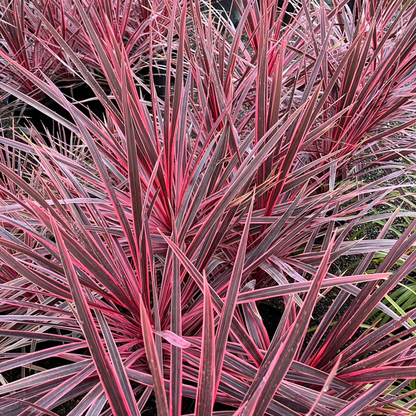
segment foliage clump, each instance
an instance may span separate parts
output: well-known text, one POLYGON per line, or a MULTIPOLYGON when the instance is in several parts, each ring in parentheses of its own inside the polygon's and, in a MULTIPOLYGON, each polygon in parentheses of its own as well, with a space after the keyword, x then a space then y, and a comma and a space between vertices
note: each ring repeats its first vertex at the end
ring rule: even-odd
POLYGON ((312 1, 291 6, 273 1, 243 2, 238 23, 209 8, 202 12, 199 0, 112 2, 104 0, 18 1, 1 1, 0 87, 9 104, 2 109, 4 119, 24 103, 58 128, 26 120, 24 125, 13 119, 2 128, 0 175, 0 408, 2 414, 57 414, 61 405, 73 404, 68 414, 138 415, 156 402, 158 414, 307 415, 414 414, 416 367, 414 363, 416 309, 397 287, 402 282, 413 282, 416 264, 414 192, 415 136, 413 131, 415 104, 416 7, 413 2, 364 0, 350 10, 346 0, 332 4, 312 1), (277 325, 267 329, 261 315, 265 303, 282 306, 277 325), (320 298, 328 300, 316 328, 310 322, 320 298), (75 99, 68 88, 75 83, 90 91, 87 99, 75 99), (370 236, 358 233, 371 222, 380 228, 370 236), (359 260, 343 268, 340 259, 359 260), (20 377, 9 378, 10 371, 20 369, 20 377), (99 103, 99 112, 94 112, 90 102, 99 103))

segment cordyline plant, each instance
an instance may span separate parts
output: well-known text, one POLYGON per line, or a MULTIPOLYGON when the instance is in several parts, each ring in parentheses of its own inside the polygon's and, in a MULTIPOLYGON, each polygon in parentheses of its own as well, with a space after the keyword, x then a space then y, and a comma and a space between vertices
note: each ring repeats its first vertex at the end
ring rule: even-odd
POLYGON ((162 2, 123 2, 70 0, 29 2, 21 0, 2 7, 11 26, 1 32, 3 47, 0 51, 1 89, 56 121, 78 139, 78 145, 65 144, 66 136, 44 138, 35 128, 2 128, 0 231, 0 407, 2 415, 138 415, 142 412, 164 415, 300 415, 414 414, 416 366, 415 308, 401 314, 383 299, 400 283, 405 283, 416 266, 416 212, 411 202, 415 152, 414 119, 415 103, 416 8, 412 2, 366 0, 349 10, 346 2, 299 2, 287 26, 282 21, 289 2, 243 0, 238 27, 197 0, 162 2), (52 66, 27 63, 26 57, 37 63, 33 44, 58 66, 88 86, 105 110, 102 118, 81 110, 61 89, 52 66), (22 85, 29 86, 60 105, 71 116, 65 118, 43 104, 22 85), (275 327, 266 326, 259 310, 266 300, 280 319, 275 327), (158 94, 154 74, 154 63, 163 61, 165 95, 158 94), (149 66, 149 85, 144 85, 138 74, 145 61, 149 66), (367 319, 376 309, 390 319, 367 319), (395 208, 386 213, 377 209, 387 205, 395 208), (392 229, 401 230, 396 238, 389 238, 392 229), (106 79, 104 85, 95 78, 98 72, 106 79), (358 229, 371 230, 354 239, 358 229))

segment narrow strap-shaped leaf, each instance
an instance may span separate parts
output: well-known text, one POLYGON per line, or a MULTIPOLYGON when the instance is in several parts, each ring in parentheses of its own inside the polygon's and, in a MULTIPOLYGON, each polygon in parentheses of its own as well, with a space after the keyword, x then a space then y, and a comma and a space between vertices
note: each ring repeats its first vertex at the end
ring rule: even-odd
POLYGON ((204 304, 203 327, 201 354, 201 366, 199 373, 197 395, 195 413, 196 416, 203 416, 211 414, 213 408, 215 397, 215 348, 214 341, 215 337, 214 330, 214 319, 211 296, 208 282, 204 275, 204 304))
POLYGON ((2 400, 14 402, 18 402, 23 404, 29 408, 39 411, 34 413, 37 414, 40 412, 45 415, 50 416, 58 416, 58 414, 54 412, 47 410, 47 409, 33 403, 29 401, 15 398, 11 398, 3 397, 2 400))
MULTIPOLYGON (((172 359, 171 357, 170 376, 171 384, 169 401, 170 399, 170 404, 171 416, 181 416, 183 374, 182 349, 173 344, 172 343, 171 351, 172 359)), ((180 268, 178 257, 173 255, 171 258, 171 271, 172 279, 169 283, 171 284, 171 324, 172 332, 180 338, 182 335, 182 301, 180 268)), ((173 211, 171 210, 172 218, 173 237, 176 244, 178 239, 173 211)))
POLYGON ((133 415, 140 416, 140 411, 137 409, 133 392, 126 373, 125 366, 122 360, 113 335, 109 326, 102 312, 98 310, 95 311, 108 349, 109 354, 120 384, 122 393, 124 397, 127 401, 129 408, 133 415))
POLYGON ((353 372, 344 376, 340 374, 339 378, 350 383, 361 384, 371 383, 386 380, 409 379, 416 379, 416 365, 408 365, 403 367, 393 366, 387 366, 375 368, 366 369, 353 372))
MULTIPOLYGON (((3 373, 8 370, 24 366, 41 360, 48 359, 57 355, 76 350, 80 348, 85 348, 87 345, 85 341, 80 341, 78 342, 73 342, 69 344, 60 345, 47 349, 26 354, 24 357, 20 356, 0 363, 0 373, 3 373)), ((36 339, 36 333, 28 333, 26 334, 22 331, 1 331, 0 336, 19 337, 17 336, 24 338, 24 335, 31 339, 36 339), (33 334, 33 337, 30 335, 33 334)), ((69 341, 71 337, 61 337, 64 339, 59 339, 59 335, 57 339, 60 342, 65 341, 69 341)), ((37 334, 45 336, 42 338, 48 340, 47 335, 49 334, 37 334)), ((54 340, 56 339, 52 338, 50 339, 54 340)))
POLYGON ((240 287, 241 280, 243 272, 245 258, 253 208, 255 197, 255 190, 251 201, 246 222, 238 249, 237 254, 231 275, 226 297, 223 306, 220 317, 219 327, 216 337, 215 354, 216 358, 215 363, 215 367, 216 387, 218 387, 219 382, 228 338, 232 320, 236 306, 237 298, 240 287))
POLYGON ((19 390, 42 385, 48 382, 55 380, 63 379, 78 373, 87 367, 91 362, 90 358, 79 362, 61 366, 34 374, 4 385, 0 387, 0 394, 5 394, 10 392, 14 392, 19 390))
POLYGON ((325 382, 325 383, 316 399, 314 404, 306 416, 313 416, 316 405, 319 404, 322 399, 324 395, 329 389, 329 387, 336 374, 338 370, 341 358, 341 355, 340 355, 334 365, 325 382))
POLYGON ((161 367, 158 357, 152 329, 148 315, 143 303, 141 296, 139 296, 140 308, 140 314, 144 343, 147 357, 154 385, 155 397, 159 416, 168 416, 169 412, 161 367))
POLYGON ((355 415, 360 414, 360 410, 364 409, 367 405, 373 402, 373 400, 377 398, 384 392, 389 388, 392 383, 389 379, 384 381, 377 382, 367 391, 358 397, 342 409, 337 412, 337 415, 346 416, 355 415))
MULTIPOLYGON (((314 282, 306 281, 308 282, 293 283, 254 290, 250 292, 242 293, 238 296, 238 303, 243 303, 262 300, 280 296, 294 294, 302 292, 308 292, 314 282)), ((389 273, 361 275, 355 276, 350 276, 331 278, 324 279, 321 286, 322 288, 335 287, 346 284, 358 283, 368 281, 373 281, 390 278, 391 274, 389 273)))

